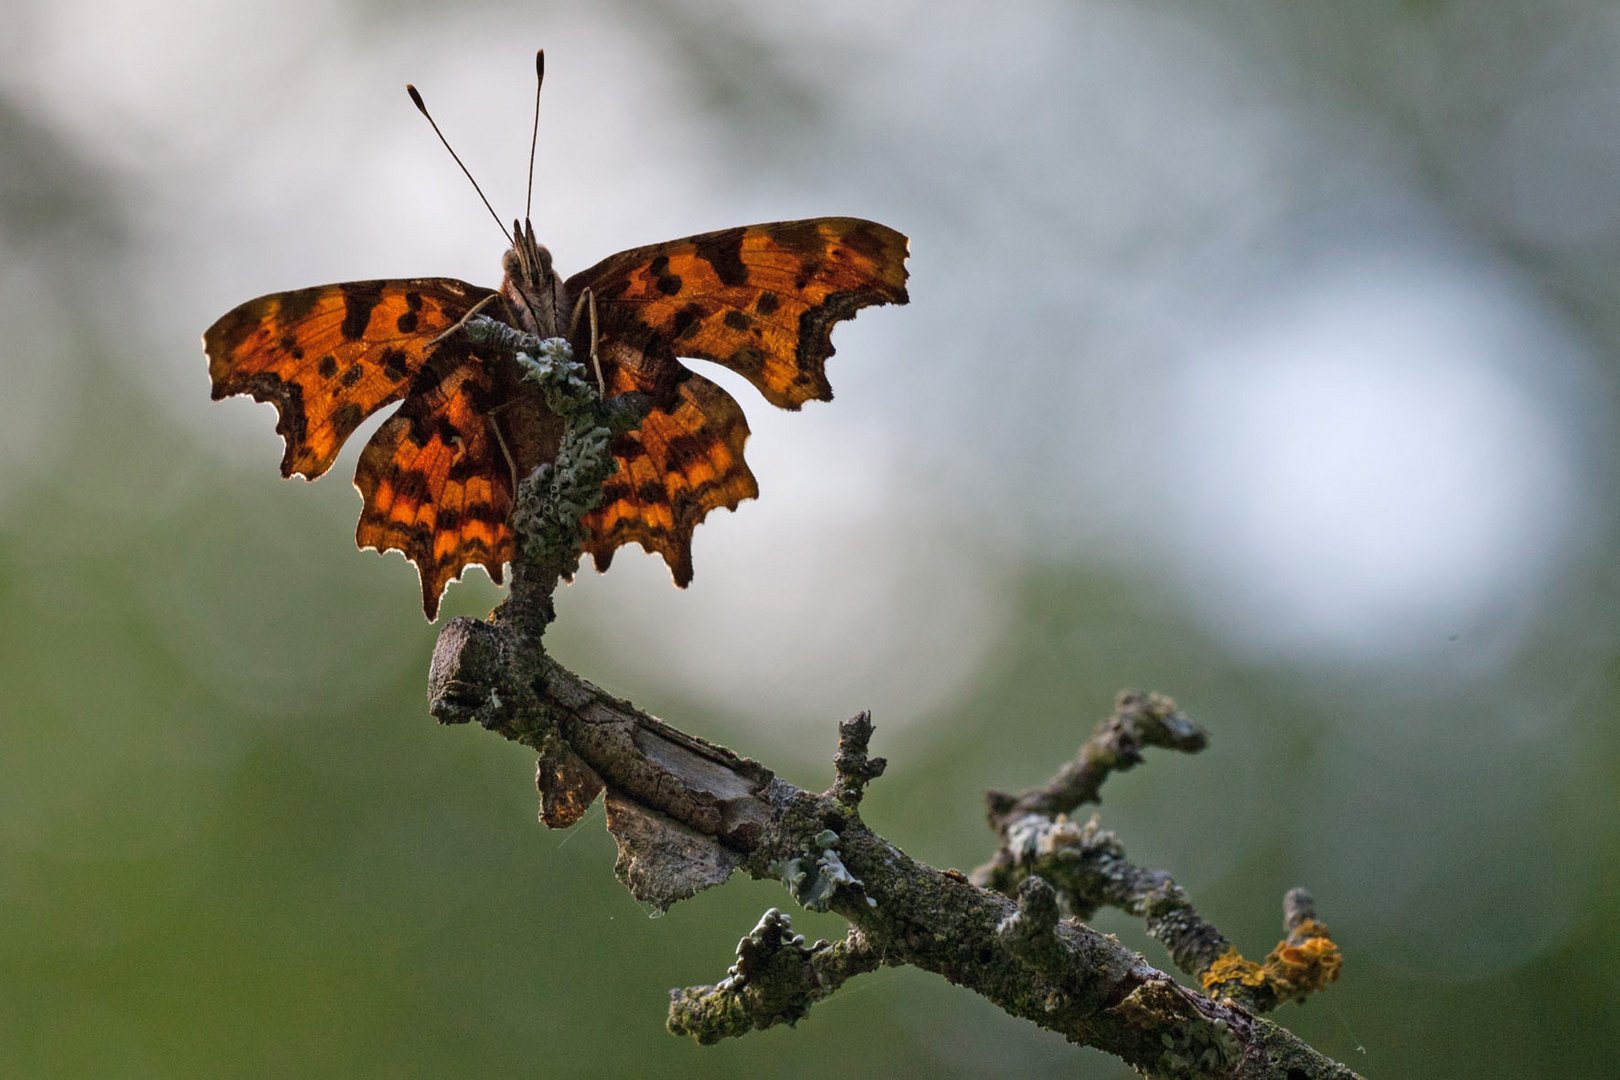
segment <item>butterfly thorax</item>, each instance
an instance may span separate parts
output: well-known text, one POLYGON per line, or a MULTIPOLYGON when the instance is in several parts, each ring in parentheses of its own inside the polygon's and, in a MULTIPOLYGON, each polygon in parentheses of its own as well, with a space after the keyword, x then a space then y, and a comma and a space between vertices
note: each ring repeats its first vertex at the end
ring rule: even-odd
MULTIPOLYGON (((555 458, 561 434, 561 423, 549 410, 537 385, 522 378, 515 363, 495 363, 489 367, 490 391, 489 421, 496 432, 515 487, 516 480, 542 462, 555 458)), ((520 228, 514 221, 515 242, 502 259, 503 278, 499 291, 509 324, 540 338, 563 336, 567 328, 566 287, 554 268, 549 251, 537 242, 531 222, 520 228)))
POLYGON ((525 222, 525 228, 514 228, 515 242, 502 259, 503 280, 499 291, 519 328, 542 338, 561 336, 566 332, 566 290, 562 279, 553 267, 551 253, 536 241, 532 223, 525 222))

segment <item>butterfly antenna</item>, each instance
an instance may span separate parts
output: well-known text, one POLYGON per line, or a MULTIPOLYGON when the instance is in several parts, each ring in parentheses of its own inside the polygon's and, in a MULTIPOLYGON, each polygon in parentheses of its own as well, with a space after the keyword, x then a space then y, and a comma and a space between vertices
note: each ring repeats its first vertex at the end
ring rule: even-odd
POLYGON ((411 100, 428 121, 441 142, 450 153, 476 191, 510 244, 514 243, 512 236, 501 221, 470 172, 451 146, 428 111, 421 95, 412 84, 406 84, 406 88, 411 100))
POLYGON ((528 183, 528 193, 525 209, 525 219, 529 219, 532 206, 532 199, 535 157, 537 145, 538 125, 538 118, 540 103, 540 95, 544 74, 544 50, 537 50, 536 61, 537 75, 533 130, 531 137, 531 151, 529 160, 528 183))

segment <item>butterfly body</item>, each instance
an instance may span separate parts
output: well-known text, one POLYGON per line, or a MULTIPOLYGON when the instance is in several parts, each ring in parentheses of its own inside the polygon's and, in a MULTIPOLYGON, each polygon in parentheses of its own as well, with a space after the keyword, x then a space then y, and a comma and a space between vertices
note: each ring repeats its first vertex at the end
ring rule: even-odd
POLYGON ((359 546, 402 551, 419 569, 426 615, 434 618, 443 589, 469 564, 482 564, 498 584, 512 552, 511 512, 516 480, 555 456, 562 426, 510 356, 476 345, 458 326, 475 311, 540 337, 567 336, 578 359, 592 358, 606 396, 639 393, 651 404, 642 422, 612 444, 617 469, 604 486, 602 504, 584 518, 585 549, 605 571, 618 547, 633 542, 664 557, 678 586, 692 579, 690 536, 708 512, 758 495, 757 482, 742 456, 748 425, 731 394, 678 361, 677 356, 714 361, 744 376, 773 404, 789 409, 832 396, 824 371, 832 326, 866 305, 906 302, 906 237, 877 223, 853 218, 823 218, 734 228, 625 251, 564 280, 528 225, 516 231, 497 290, 442 277, 353 282, 273 294, 243 303, 217 321, 204 335, 215 399, 242 393, 275 405, 286 446, 281 472, 313 479, 328 471, 344 441, 368 415, 403 401, 363 448, 354 477, 363 505, 356 536, 359 546), (598 319, 574 318, 575 307, 589 294, 598 319))

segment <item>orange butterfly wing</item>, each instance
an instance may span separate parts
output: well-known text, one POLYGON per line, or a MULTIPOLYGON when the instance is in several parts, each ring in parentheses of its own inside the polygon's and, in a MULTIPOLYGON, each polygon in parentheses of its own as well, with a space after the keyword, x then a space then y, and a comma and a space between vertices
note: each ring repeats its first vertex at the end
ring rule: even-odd
POLYGON ((510 474, 488 432, 488 373, 459 334, 433 345, 434 339, 492 292, 450 278, 345 283, 274 294, 243 303, 216 322, 204 335, 215 399, 243 393, 274 404, 285 445, 282 473, 314 479, 328 470, 346 440, 369 414, 405 397, 408 403, 379 429, 363 451, 355 479, 364 503, 357 536, 359 545, 401 550, 417 567, 423 583, 425 612, 433 619, 444 584, 470 563, 481 563, 499 582, 501 564, 510 557, 510 474))
POLYGON ((356 534, 357 545, 382 551, 399 550, 419 568, 425 615, 434 620, 444 588, 470 564, 481 564, 498 585, 512 550, 512 477, 488 420, 496 403, 489 369, 474 356, 434 379, 436 365, 425 370, 398 411, 379 428, 362 452, 354 479, 364 503, 356 534))
POLYGON ((600 570, 606 570, 617 547, 633 541, 665 558, 679 586, 692 579, 690 540, 695 526, 715 507, 734 508, 759 490, 742 456, 748 429, 740 408, 727 392, 678 363, 676 355, 712 360, 743 375, 774 404, 794 410, 808 400, 831 400, 825 368, 832 326, 868 305, 906 302, 906 237, 880 224, 855 218, 826 218, 733 228, 620 253, 569 279, 566 291, 577 297, 588 287, 596 298, 600 330, 599 352, 611 394, 636 391, 650 395, 655 406, 640 426, 614 443, 618 469, 605 485, 603 505, 586 517, 587 547, 600 570))
MULTIPOLYGON (((700 375, 686 370, 671 357, 668 361, 683 372, 668 404, 653 407, 638 427, 617 439, 612 447, 618 469, 604 484, 602 502, 583 519, 587 534, 584 549, 591 554, 599 571, 606 571, 618 546, 633 542, 665 559, 677 584, 684 587, 692 580, 691 538, 696 525, 715 507, 735 508, 742 500, 758 496, 758 485, 742 454, 749 430, 740 407, 724 389, 700 375)), ((609 393, 640 389, 623 376, 622 368, 609 393)))
POLYGON ((277 430, 287 443, 281 473, 314 479, 328 470, 346 439, 368 415, 403 397, 421 367, 449 342, 434 347, 428 343, 492 291, 449 279, 350 282, 273 294, 245 302, 216 321, 204 334, 215 401, 238 393, 274 403, 279 415, 277 430))

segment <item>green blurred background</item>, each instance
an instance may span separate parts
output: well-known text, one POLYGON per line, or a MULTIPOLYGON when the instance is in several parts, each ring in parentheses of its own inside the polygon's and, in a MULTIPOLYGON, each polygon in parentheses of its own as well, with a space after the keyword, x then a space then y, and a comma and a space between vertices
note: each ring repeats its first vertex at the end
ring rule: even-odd
MULTIPOLYGON (((354 442, 325 483, 281 482, 270 408, 210 401, 199 331, 248 296, 338 279, 445 274, 493 285, 503 242, 398 87, 414 80, 504 216, 521 205, 533 48, 549 52, 535 221, 566 273, 625 247, 743 222, 820 214, 869 215, 912 235, 912 306, 866 313, 837 333, 836 404, 779 415, 736 379, 764 497, 699 529, 690 591, 637 551, 567 589, 553 649, 584 675, 809 787, 827 783, 837 720, 871 706, 891 768, 865 804, 872 825, 925 861, 969 869, 989 852, 979 794, 1044 780, 1127 685, 1168 691, 1215 733, 1201 758, 1165 758, 1108 784, 1104 816, 1139 862, 1171 870, 1227 934, 1257 954, 1276 940, 1284 889, 1307 884, 1348 957, 1340 985, 1278 1019, 1369 1076, 1600 1076, 1620 1057, 1620 875, 1615 426, 1620 414, 1620 11, 1611 3, 1364 2, 726 3, 8 2, 0 17, 0 757, 0 1076, 1120 1076, 1124 1071, 913 970, 864 976, 793 1028, 703 1049, 662 1032, 667 988, 719 978, 736 940, 782 892, 739 880, 653 919, 615 883, 599 809, 567 834, 536 825, 531 755, 477 730, 437 728, 424 711, 431 644, 409 566, 352 549, 354 442)), ((485 613, 500 594, 477 574, 449 592, 447 613, 485 613)), ((1128 919, 1098 920, 1165 964, 1128 919)), ((810 935, 838 933, 837 920, 794 913, 810 935)))

